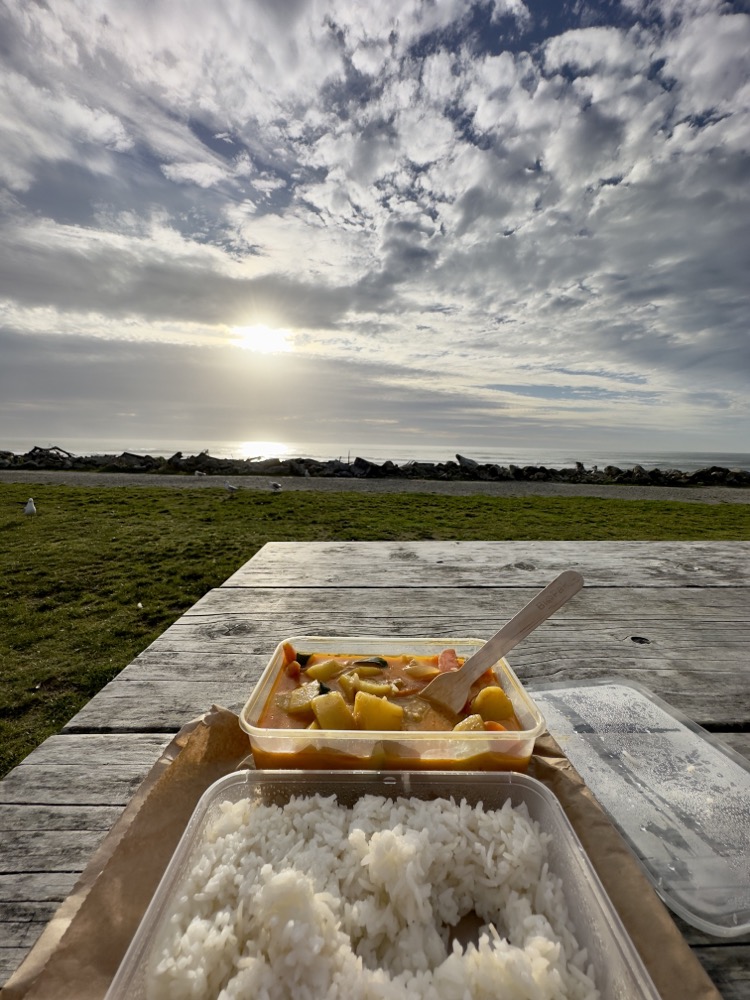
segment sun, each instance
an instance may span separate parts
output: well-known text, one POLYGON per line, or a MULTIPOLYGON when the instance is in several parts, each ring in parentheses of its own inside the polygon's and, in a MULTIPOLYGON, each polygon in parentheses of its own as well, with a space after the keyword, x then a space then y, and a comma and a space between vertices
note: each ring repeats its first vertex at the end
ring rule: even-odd
POLYGON ((291 336, 288 330, 273 328, 263 325, 232 327, 232 343, 244 350, 266 354, 287 352, 292 351, 291 336))

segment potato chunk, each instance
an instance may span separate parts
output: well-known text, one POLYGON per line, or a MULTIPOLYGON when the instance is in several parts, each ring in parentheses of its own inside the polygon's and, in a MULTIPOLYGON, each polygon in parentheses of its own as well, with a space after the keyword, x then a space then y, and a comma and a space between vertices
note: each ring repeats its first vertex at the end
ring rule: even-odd
POLYGON ((342 664, 338 661, 334 659, 329 659, 309 667, 304 674, 308 677, 320 681, 326 681, 342 670, 342 664))
POLYGON ((312 701, 319 692, 319 686, 317 681, 312 681, 292 690, 279 695, 277 699, 278 706, 291 715, 298 718, 313 718, 312 701))
POLYGON ((500 722, 511 717, 514 711, 512 702, 500 686, 489 686, 482 689, 471 702, 472 713, 478 713, 484 721, 493 721, 500 722))
POLYGON ((344 673, 337 680, 339 686, 345 698, 350 701, 353 701, 356 693, 357 688, 355 683, 358 679, 355 674, 349 673, 344 673))
POLYGON ((372 695, 381 696, 387 696, 393 694, 393 687, 391 683, 387 682, 379 682, 358 678, 355 682, 355 689, 372 695))
POLYGON ((481 715, 477 713, 467 717, 453 727, 453 732, 472 731, 485 731, 485 726, 484 721, 481 715))
POLYGON ((435 677, 441 672, 437 666, 423 662, 413 661, 404 667, 404 673, 415 679, 425 680, 429 680, 435 677))
POLYGON ((321 729, 334 729, 338 730, 355 729, 356 725, 354 717, 340 692, 336 691, 331 691, 313 698, 312 707, 316 719, 321 729))
POLYGON ((355 696, 354 711, 354 717, 358 726, 365 730, 401 730, 403 723, 403 708, 390 702, 386 698, 377 696, 360 690, 355 696))

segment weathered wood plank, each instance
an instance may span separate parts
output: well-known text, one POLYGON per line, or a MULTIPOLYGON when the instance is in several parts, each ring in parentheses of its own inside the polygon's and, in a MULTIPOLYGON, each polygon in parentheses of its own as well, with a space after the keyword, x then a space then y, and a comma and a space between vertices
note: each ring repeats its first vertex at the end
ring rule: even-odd
POLYGON ((52 764, 41 767, 19 765, 0 784, 0 803, 7 804, 49 805, 54 804, 85 806, 125 806, 148 771, 150 766, 115 765, 95 770, 87 764, 69 763, 65 764, 52 764))
MULTIPOLYGON (((655 691, 663 679, 685 694, 693 693, 696 704, 711 703, 718 706, 726 699, 743 699, 750 686, 750 663, 743 657, 725 656, 720 663, 707 657, 705 647, 693 646, 687 655, 678 649, 672 656, 665 655, 658 649, 652 654, 652 646, 620 641, 596 643, 592 640, 582 641, 566 632, 545 638, 530 636, 510 654, 509 660, 523 681, 590 679, 597 676, 621 675, 637 679, 655 691)), ((125 697, 124 684, 164 682, 183 685, 185 689, 193 684, 200 684, 208 695, 234 684, 230 693, 236 697, 238 686, 247 698, 265 662, 265 657, 250 656, 240 659, 246 669, 237 671, 237 657, 216 653, 186 653, 135 661, 109 688, 118 697, 125 697)), ((116 724, 111 709, 101 710, 116 724)))
MULTIPOLYGON (((225 617, 264 620, 280 612, 310 619, 311 612, 332 612, 355 605, 358 613, 364 607, 392 617, 395 609, 406 608, 412 613, 435 608, 450 609, 458 602, 470 608, 484 609, 495 623, 519 609, 538 592, 536 587, 522 586, 511 589, 495 586, 434 588, 427 585, 407 588, 393 582, 389 588, 345 587, 316 588, 299 587, 282 590, 270 587, 242 588, 215 588, 207 593, 155 641, 160 642, 176 627, 195 621, 216 622, 220 625, 225 617)), ((746 586, 728 586, 723 588, 666 586, 658 589, 635 586, 624 588, 590 584, 586 581, 583 590, 555 614, 554 620, 576 619, 583 614, 605 619, 611 615, 618 619, 633 615, 643 619, 658 621, 716 615, 721 620, 750 622, 750 595, 746 586)))
POLYGON ((747 1000, 750 995, 750 944, 735 945, 699 946, 694 949, 697 957, 725 1000, 747 1000))
POLYGON ((3 905, 2 914, 8 912, 15 913, 18 906, 29 904, 29 912, 34 912, 34 905, 40 904, 54 903, 55 907, 70 894, 79 876, 76 872, 27 872, 22 874, 4 875, 0 874, 0 901, 3 905))
POLYGON ((123 806, 107 806, 53 805, 5 804, 0 806, 0 833, 12 831, 27 832, 42 830, 47 831, 101 831, 108 832, 122 811, 123 806))
POLYGON ((248 684, 220 678, 209 682, 197 681, 141 681, 110 683, 75 716, 66 725, 65 732, 90 731, 113 732, 141 731, 148 729, 177 732, 186 722, 203 714, 215 704, 239 713, 249 695, 248 684))
MULTIPOLYGON (((4 984, 25 958, 32 945, 44 928, 45 924, 35 924, 33 929, 30 928, 29 935, 30 939, 28 945, 23 947, 14 947, 2 945, 4 938, 0 937, 0 987, 4 984)), ((3 933, 3 923, 0 921, 0 935, 3 933)))
POLYGON ((0 921, 0 939, 4 948, 30 948, 47 922, 52 918, 59 904, 53 902, 39 904, 19 904, 0 921))
MULTIPOLYGON (((250 612, 237 612, 241 591, 217 591, 203 604, 218 609, 214 615, 186 614, 138 658, 69 724, 69 730, 103 727, 116 729, 145 728, 148 714, 154 727, 177 728, 186 713, 199 714, 215 702, 233 708, 242 707, 278 639, 308 630, 326 634, 474 635, 483 638, 498 628, 498 591, 471 588, 442 590, 396 588, 389 591, 345 589, 291 591, 278 596, 272 591, 254 592, 255 604, 250 612), (122 684, 164 681, 178 684, 161 694, 141 688, 145 700, 139 709, 137 694, 120 690, 122 684), (294 617, 297 610, 315 605, 314 629, 294 617), (228 605, 233 610, 231 615, 217 613, 228 605), (158 703, 161 708, 155 717, 151 706, 158 703)), ((510 655, 511 662, 523 680, 559 680, 618 674, 633 676, 701 723, 739 728, 750 717, 750 626, 748 593, 742 588, 638 590, 596 588, 582 594, 531 635, 510 655), (705 684, 707 667, 713 682, 705 684)), ((515 592, 513 605, 503 610, 509 615, 535 593, 526 590, 515 592)))
POLYGON ((107 830, 49 830, 29 828, 22 831, 0 831, 0 873, 8 875, 36 871, 82 872, 91 856, 107 834, 107 830))
POLYGON ((741 733, 715 731, 714 735, 736 751, 750 760, 750 733, 745 732, 741 733))
POLYGON ((151 647, 122 670, 113 683, 131 682, 145 679, 162 680, 182 679, 187 682, 210 682, 220 679, 253 686, 267 664, 271 652, 275 646, 275 642, 266 653, 234 654, 214 649, 208 652, 188 650, 179 651, 173 650, 162 651, 157 647, 151 647))
MULTIPOLYGON (((216 592, 202 604, 217 610, 212 616, 191 613, 182 617, 69 723, 68 731, 91 729, 124 730, 152 728, 174 729, 215 702, 236 710, 243 705, 278 639, 309 630, 323 634, 442 635, 487 637, 498 626, 498 590, 470 589, 394 589, 387 591, 344 589, 290 591, 280 597, 273 591, 254 592, 253 611, 240 613, 237 591, 216 592), (306 606, 315 608, 315 628, 294 616, 306 606), (163 680, 173 685, 159 690, 148 685, 163 680), (133 683, 147 686, 127 691, 122 687, 133 683), (217 612, 228 604, 234 611, 229 615, 217 612)), ((596 588, 583 592, 512 652, 511 661, 522 679, 569 679, 616 674, 633 676, 701 723, 738 728, 750 717, 750 623, 746 590, 740 588, 639 590, 596 588), (712 684, 705 684, 707 664, 711 670, 712 684)), ((503 610, 508 616, 534 594, 534 590, 514 592, 514 602, 503 610)))
MULTIPOLYGON (((522 656, 520 652, 511 662, 523 683, 571 680, 585 680, 614 675, 637 681, 702 725, 714 728, 743 729, 750 712, 750 665, 744 664, 740 669, 733 666, 713 671, 711 684, 705 685, 705 672, 696 667, 689 671, 677 656, 673 662, 662 660, 638 662, 621 658, 615 662, 604 654, 584 659, 571 648, 564 657, 558 652, 555 660, 546 655, 535 658, 527 652, 522 656)), ((109 685, 68 723, 68 731, 100 729, 113 732, 144 729, 147 725, 177 731, 187 719, 199 716, 215 703, 238 713, 249 697, 251 687, 223 677, 218 677, 211 681, 153 680, 147 678, 109 685)))
POLYGON ((44 871, 31 873, 0 874, 0 984, 4 983, 25 957, 60 904, 71 892, 80 875, 79 871, 63 872, 44 871))
POLYGON ((117 736, 97 734, 55 735, 51 736, 25 758, 19 767, 33 766, 60 765, 80 766, 82 762, 94 769, 111 766, 125 766, 137 770, 148 769, 159 756, 172 737, 168 734, 141 733, 137 734, 122 734, 117 736))
POLYGON ((226 580, 223 587, 367 586, 388 588, 396 579, 400 586, 462 586, 541 587, 562 569, 578 569, 590 584, 610 586, 733 586, 750 584, 750 542, 634 542, 522 541, 472 542, 429 541, 423 542, 270 542, 226 580))
MULTIPOLYGON (((695 623, 639 627, 639 623, 607 625, 589 620, 579 629, 570 628, 566 623, 548 622, 527 638, 508 655, 514 665, 531 655, 552 661, 565 660, 573 656, 610 656, 628 663, 674 662, 690 671, 700 668, 705 676, 717 664, 742 670, 747 667, 750 644, 750 627, 695 623)), ((123 670, 113 683, 118 684, 147 677, 156 679, 180 677, 187 683, 232 676, 233 680, 253 683, 268 661, 278 640, 297 634, 282 621, 274 626, 279 632, 262 631, 268 646, 259 653, 246 638, 254 623, 241 623, 242 633, 235 645, 239 651, 234 654, 227 651, 232 645, 229 639, 205 639, 202 626, 187 626, 184 634, 192 638, 180 646, 154 647, 123 670)), ((449 645, 463 635, 483 639, 492 633, 476 615, 462 624, 453 617, 443 632, 438 625, 445 620, 442 616, 432 620, 392 619, 376 633, 376 623, 367 620, 363 614, 358 620, 364 627, 359 635, 403 637, 405 645, 410 636, 433 635, 449 645)), ((334 639, 338 631, 325 631, 334 639)))
POLYGON ((49 811, 37 818, 45 827, 63 829, 72 821, 73 813, 66 814, 52 807, 59 804, 76 805, 75 816, 99 816, 100 820, 94 828, 104 827, 102 807, 120 808, 125 805, 171 739, 172 733, 126 733, 115 734, 77 733, 51 736, 10 772, 0 784, 0 830, 7 829, 8 817, 14 815, 10 807, 14 804, 34 805, 49 811))
MULTIPOLYGON (((298 594, 286 600, 264 602, 265 594, 258 595, 253 607, 243 613, 233 607, 230 612, 216 610, 211 616, 191 614, 182 616, 149 647, 147 654, 224 651, 235 654, 262 654, 267 658, 278 641, 292 635, 389 635, 486 638, 536 593, 532 590, 515 592, 513 602, 503 600, 493 590, 393 590, 389 591, 333 590, 308 595, 307 612, 298 594)), ((723 591, 684 591, 684 600, 671 588, 663 601, 655 591, 585 590, 523 642, 546 641, 551 634, 564 643, 566 634, 590 642, 631 642, 631 636, 650 640, 642 645, 651 656, 657 651, 693 655, 700 647, 703 657, 746 658, 750 640, 750 593, 736 588, 723 591), (714 603, 710 594, 722 594, 714 603)))

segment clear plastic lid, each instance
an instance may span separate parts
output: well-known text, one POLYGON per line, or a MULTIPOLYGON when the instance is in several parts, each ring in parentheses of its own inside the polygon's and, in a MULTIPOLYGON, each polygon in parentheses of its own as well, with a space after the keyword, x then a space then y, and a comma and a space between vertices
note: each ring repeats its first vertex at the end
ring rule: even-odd
POLYGON ((734 937, 750 932, 750 762, 641 685, 621 678, 534 686, 528 685, 546 718, 550 732, 632 848, 664 903, 697 929, 721 937, 734 937))

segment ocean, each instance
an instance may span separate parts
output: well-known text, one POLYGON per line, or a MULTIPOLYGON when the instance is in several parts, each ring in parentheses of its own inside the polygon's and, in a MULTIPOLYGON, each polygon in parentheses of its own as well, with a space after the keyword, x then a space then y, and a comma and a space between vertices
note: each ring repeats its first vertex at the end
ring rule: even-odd
POLYGON ((136 454, 168 457, 180 450, 185 456, 196 455, 205 450, 216 458, 252 459, 305 457, 324 461, 332 459, 351 460, 358 456, 378 464, 390 459, 398 465, 411 461, 442 462, 455 459, 457 452, 481 463, 545 466, 551 468, 573 467, 579 461, 588 469, 612 465, 625 469, 640 465, 647 469, 678 469, 686 473, 712 466, 750 470, 750 453, 676 452, 613 451, 587 449, 493 448, 485 444, 475 447, 468 445, 458 447, 454 450, 446 446, 390 444, 336 445, 317 442, 223 441, 193 443, 156 441, 127 442, 107 440, 52 442, 17 440, 4 443, 3 448, 16 454, 24 454, 36 445, 42 447, 57 445, 76 455, 119 454, 126 451, 136 454))

